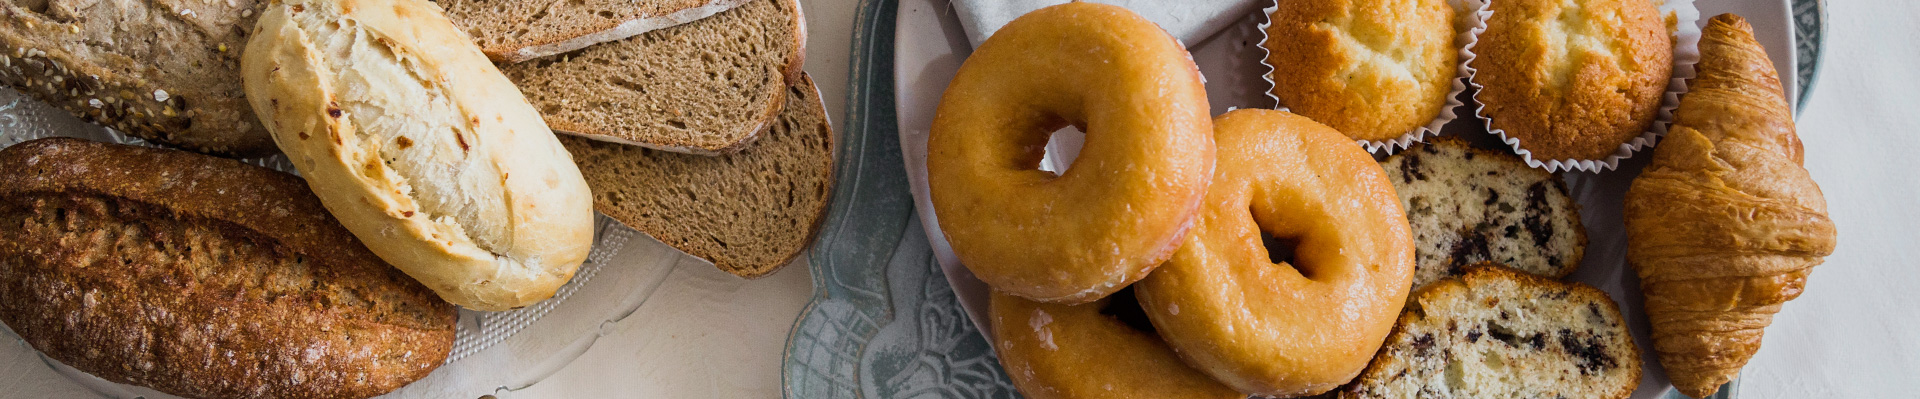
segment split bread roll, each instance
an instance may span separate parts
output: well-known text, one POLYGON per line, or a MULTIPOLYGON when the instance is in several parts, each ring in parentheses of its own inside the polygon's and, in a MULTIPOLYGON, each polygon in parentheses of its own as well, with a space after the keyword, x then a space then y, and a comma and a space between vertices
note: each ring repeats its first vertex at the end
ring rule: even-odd
POLYGON ((271 2, 263 12, 242 62, 245 92, 258 115, 331 213, 380 257, 414 277, 448 301, 474 310, 504 310, 525 306, 551 296, 571 276, 588 253, 593 236, 591 193, 571 158, 523 95, 435 5, 425 0, 288 0, 271 2))

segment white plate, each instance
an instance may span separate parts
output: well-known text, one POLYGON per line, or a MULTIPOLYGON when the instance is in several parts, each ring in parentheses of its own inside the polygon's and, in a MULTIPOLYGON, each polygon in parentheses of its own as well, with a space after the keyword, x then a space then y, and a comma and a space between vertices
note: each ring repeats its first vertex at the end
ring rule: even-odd
MULTIPOLYGON (((927 195, 925 160, 927 137, 940 96, 972 48, 945 0, 901 0, 895 35, 896 106, 903 155, 919 215, 940 265, 970 317, 983 334, 992 335, 985 318, 987 287, 958 262, 941 231, 927 195)), ((1624 262, 1625 240, 1620 214, 1621 196, 1649 157, 1640 156, 1621 161, 1620 169, 1600 174, 1566 173, 1569 190, 1582 206, 1582 220, 1588 230, 1589 242, 1583 263, 1567 280, 1587 283, 1605 291, 1619 302, 1643 354, 1643 380, 1632 398, 1659 398, 1673 391, 1651 350, 1637 279, 1624 262)), ((1209 102, 1215 115, 1233 108, 1271 108, 1273 101, 1263 94, 1267 87, 1258 61, 1260 32, 1253 27, 1264 17, 1252 12, 1240 22, 1190 48, 1206 80, 1209 102)), ((1729 12, 1743 16, 1753 25, 1757 39, 1766 47, 1778 71, 1797 71, 1789 3, 1779 1, 1699 0, 1694 4, 1702 12, 1701 25, 1711 16, 1729 12)), ((1468 110, 1460 110, 1464 116, 1447 126, 1444 133, 1476 141, 1493 140, 1468 110)), ((1044 165, 1065 165, 1054 154, 1077 153, 1077 145, 1057 142, 1049 146, 1049 161, 1044 165)), ((1794 79, 1783 79, 1789 101, 1800 98, 1794 79)))

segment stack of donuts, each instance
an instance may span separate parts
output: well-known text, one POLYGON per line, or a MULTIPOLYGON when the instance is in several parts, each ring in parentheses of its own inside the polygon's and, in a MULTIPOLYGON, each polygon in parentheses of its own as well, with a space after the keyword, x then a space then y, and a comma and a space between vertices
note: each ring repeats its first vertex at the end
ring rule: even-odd
POLYGON ((1037 10, 1003 27, 973 52, 943 95, 929 139, 928 179, 939 225, 965 267, 993 288, 990 310, 995 348, 1018 390, 1031 398, 1304 396, 1324 393, 1353 379, 1366 367, 1393 327, 1409 292, 1414 266, 1414 242, 1399 199, 1380 165, 1351 139, 1332 128, 1284 111, 1246 109, 1212 118, 1199 71, 1183 46, 1153 23, 1120 7, 1078 2, 1037 10), (1067 170, 1058 174, 1038 169, 1051 133, 1069 125, 1086 132, 1085 146, 1067 170))

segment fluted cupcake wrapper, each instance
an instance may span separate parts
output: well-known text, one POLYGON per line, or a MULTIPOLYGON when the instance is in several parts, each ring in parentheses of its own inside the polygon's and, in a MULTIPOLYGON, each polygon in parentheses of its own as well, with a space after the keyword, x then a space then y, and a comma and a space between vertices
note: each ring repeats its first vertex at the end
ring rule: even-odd
POLYGON ((1631 157, 1642 150, 1654 146, 1666 132, 1673 119, 1673 112, 1679 105, 1679 96, 1687 91, 1687 81, 1696 75, 1693 66, 1701 58, 1697 47, 1702 31, 1697 24, 1701 19, 1700 11, 1695 7, 1693 0, 1666 0, 1658 8, 1663 20, 1667 21, 1673 38, 1672 70, 1670 79, 1653 123, 1640 135, 1620 144, 1614 153, 1602 159, 1555 159, 1545 160, 1535 158, 1520 139, 1512 136, 1502 129, 1493 128, 1489 117, 1484 113, 1485 104, 1477 97, 1484 87, 1473 80, 1478 71, 1467 63, 1473 56, 1471 43, 1476 43, 1479 35, 1487 30, 1487 22, 1493 12, 1488 6, 1488 0, 1461 0, 1471 16, 1467 33, 1473 37, 1463 51, 1462 72, 1468 76, 1467 82, 1476 89, 1474 110, 1477 117, 1488 121, 1489 132, 1498 136, 1532 167, 1545 169, 1551 172, 1574 171, 1596 173, 1616 169, 1620 161, 1631 157))
MULTIPOLYGON (((1452 46, 1458 51, 1456 75, 1451 81, 1451 88, 1445 95, 1445 103, 1435 117, 1425 125, 1403 134, 1396 138, 1382 141, 1366 140, 1354 140, 1370 153, 1382 156, 1391 155, 1407 148, 1417 142, 1424 142, 1427 138, 1440 135, 1443 126, 1458 118, 1457 109, 1465 104, 1458 98, 1467 86, 1469 77, 1467 65, 1474 55, 1469 49, 1475 44, 1476 35, 1465 29, 1458 29, 1452 46)), ((1276 68, 1267 62, 1270 51, 1266 45, 1272 38, 1266 33, 1272 23, 1271 16, 1278 8, 1278 1, 1263 9, 1261 14, 1262 22, 1256 26, 1262 38, 1257 46, 1261 49, 1260 64, 1266 69, 1260 76, 1267 84, 1266 96, 1276 104, 1280 104, 1280 99, 1273 93, 1278 84, 1271 78, 1276 68)), ((1446 0, 1457 10, 1464 9, 1458 6, 1461 0, 1446 0)), ((1285 105, 1279 105, 1278 110, 1289 110, 1285 105)))

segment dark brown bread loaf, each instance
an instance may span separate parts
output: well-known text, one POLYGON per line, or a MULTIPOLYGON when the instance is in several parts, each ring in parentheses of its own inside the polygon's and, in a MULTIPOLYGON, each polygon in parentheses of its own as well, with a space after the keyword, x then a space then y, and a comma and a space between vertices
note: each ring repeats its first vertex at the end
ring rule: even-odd
POLYGON ((273 142, 242 97, 237 63, 259 8, 256 0, 199 1, 189 2, 155 0, 98 1, 94 0, 25 0, 0 3, 0 82, 91 121, 136 136, 201 152, 242 156, 263 155, 276 151, 273 142))
POLYGON ((828 207, 834 176, 834 136, 817 90, 804 74, 787 92, 785 110, 766 131, 766 137, 740 153, 712 157, 667 152, 561 135, 562 142, 573 155, 594 194, 594 209, 689 254, 713 262, 719 269, 747 278, 763 276, 788 263, 810 244, 828 207))
POLYGON ((358 398, 382 394, 425 376, 445 360, 455 335, 456 311, 424 287, 379 260, 338 224, 297 177, 232 161, 182 152, 58 138, 27 142, 0 151, 0 319, 45 355, 93 375, 188 397, 215 398, 358 398))

